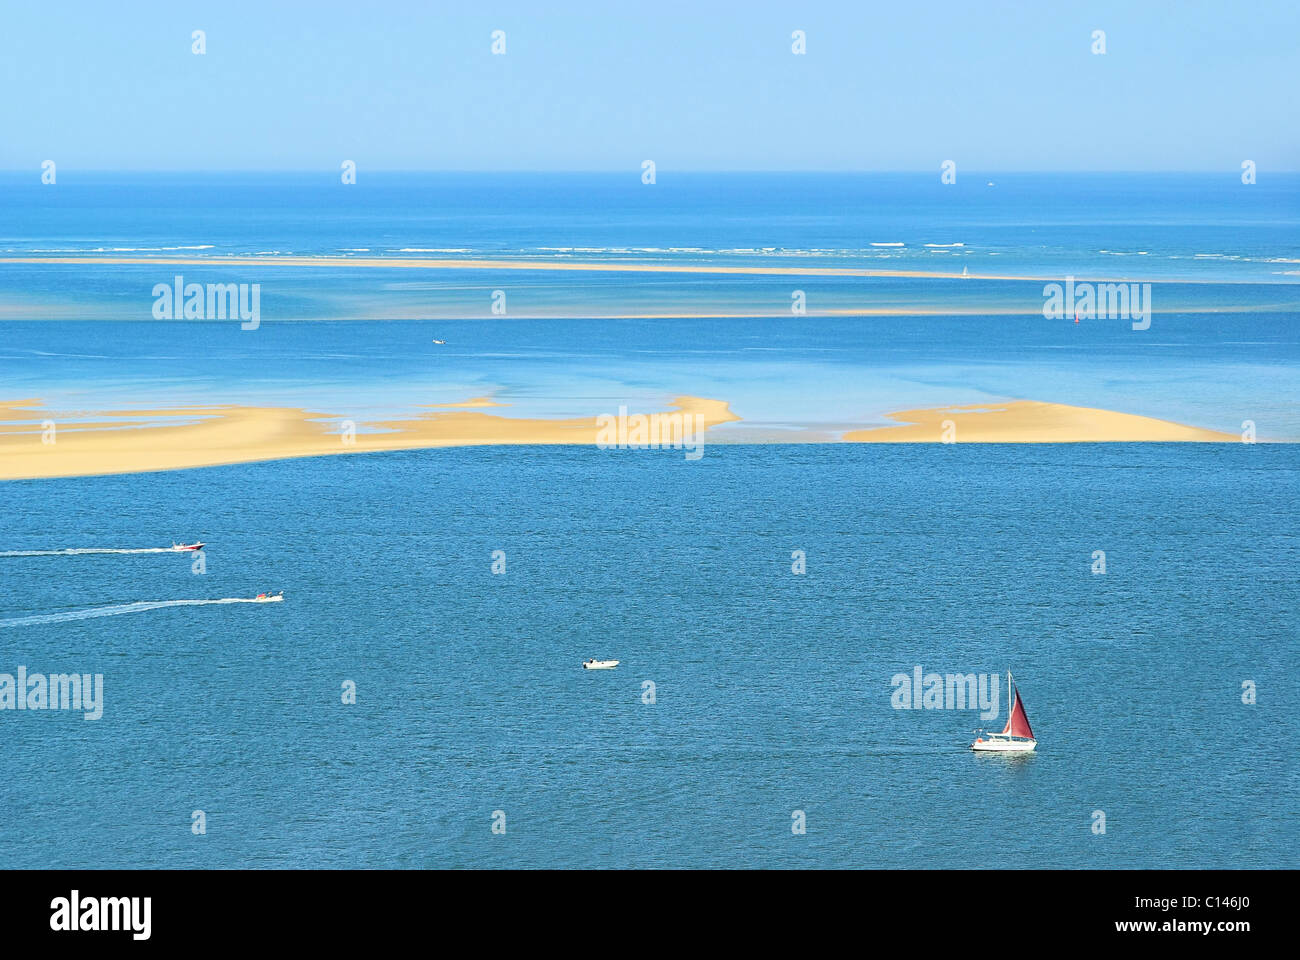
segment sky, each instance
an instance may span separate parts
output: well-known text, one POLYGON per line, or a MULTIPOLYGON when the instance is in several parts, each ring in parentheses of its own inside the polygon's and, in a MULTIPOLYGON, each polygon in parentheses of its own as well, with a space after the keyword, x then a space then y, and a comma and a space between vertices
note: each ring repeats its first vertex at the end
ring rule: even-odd
POLYGON ((365 170, 637 170, 649 158, 662 170, 937 171, 946 159, 965 170, 1236 171, 1247 158, 1266 171, 1300 171, 1300 2, 892 2, 564 2, 243 2, 74 2, 51 5, 5 0, 0 26, 0 170, 38 170, 44 160, 56 160, 61 177, 74 170, 337 170, 344 159, 365 170), (206 53, 193 54, 192 32, 205 30, 206 53), (505 54, 491 53, 495 30, 505 32, 505 54), (806 35, 806 54, 791 52, 796 29, 806 35), (1092 53, 1095 29, 1105 31, 1105 54, 1092 53))

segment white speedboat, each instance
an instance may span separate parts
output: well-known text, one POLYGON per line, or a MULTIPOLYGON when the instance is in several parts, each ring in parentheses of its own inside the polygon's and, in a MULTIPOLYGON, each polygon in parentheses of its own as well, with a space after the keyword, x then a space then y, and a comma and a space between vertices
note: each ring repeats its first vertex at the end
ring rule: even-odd
POLYGON ((1017 689, 1014 685, 1012 676, 1008 670, 1008 697, 1011 704, 1007 724, 1001 733, 991 733, 984 730, 971 747, 972 750, 984 752, 1033 752, 1036 747, 1036 742, 1017 689))
POLYGON ((280 593, 274 594, 261 593, 254 598, 254 602, 264 603, 273 602, 280 602, 284 600, 283 591, 278 592, 280 593))
POLYGON ((190 551, 197 551, 203 548, 205 544, 199 540, 192 544, 178 544, 174 542, 170 549, 177 552, 190 551))
POLYGON ((595 670, 614 669, 619 665, 620 660, 598 660, 593 658, 582 662, 583 669, 595 670))

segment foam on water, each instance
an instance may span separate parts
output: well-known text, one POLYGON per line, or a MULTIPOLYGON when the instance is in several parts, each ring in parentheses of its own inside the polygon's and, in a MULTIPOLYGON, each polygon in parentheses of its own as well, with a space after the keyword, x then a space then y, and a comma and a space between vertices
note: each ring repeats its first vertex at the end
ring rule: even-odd
POLYGON ((64 611, 0 620, 0 628, 46 624, 89 619, 142 612, 172 607, 250 603, 258 603, 265 602, 247 598, 222 598, 218 599, 193 599, 162 601, 142 601, 80 610, 64 611))
POLYGON ((0 557, 25 557, 48 556, 86 555, 180 553, 169 547, 157 548, 70 548, 50 550, 26 550, 0 551, 0 557))

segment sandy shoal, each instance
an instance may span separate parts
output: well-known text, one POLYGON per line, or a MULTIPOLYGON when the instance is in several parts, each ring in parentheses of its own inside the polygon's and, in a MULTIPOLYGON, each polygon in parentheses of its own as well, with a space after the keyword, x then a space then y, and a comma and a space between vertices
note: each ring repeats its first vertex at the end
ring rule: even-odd
POLYGON ((1240 442, 1240 436, 1148 417, 1105 410, 1044 402, 1020 400, 1008 402, 909 410, 888 414, 900 425, 849 431, 842 438, 849 442, 924 443, 943 442, 947 424, 952 423, 952 442, 967 443, 1181 442, 1240 442))
MULTIPOLYGON (((127 411, 94 411, 95 423, 78 423, 29 399, 0 405, 0 479, 60 477, 159 471, 299 457, 455 446, 549 444, 595 445, 598 434, 597 416, 553 420, 512 418, 473 409, 437 409, 411 419, 357 422, 350 443, 340 431, 346 417, 289 407, 219 406, 127 411), (46 419, 54 422, 54 443, 44 443, 46 419), (159 418, 184 418, 186 423, 158 423, 159 418)), ((738 419, 724 401, 682 396, 674 400, 670 412, 699 417, 691 423, 707 428, 738 419)), ((465 402, 479 407, 492 402, 485 397, 465 402)))
MULTIPOLYGON (((596 444, 599 431, 597 416, 550 420, 507 417, 481 409, 502 405, 488 397, 432 406, 415 418, 356 422, 347 442, 343 416, 287 407, 219 406, 88 412, 49 411, 36 399, 0 404, 0 480, 160 471, 299 457, 472 445, 596 444), (44 443, 46 420, 54 422, 54 443, 44 443)), ((1240 442, 1238 435, 1143 416, 1063 404, 1020 400, 901 411, 887 415, 898 425, 846 430, 839 439, 850 442, 941 443, 950 422, 952 441, 964 443, 1195 442, 1240 442)), ((740 420, 725 401, 685 396, 676 398, 668 412, 696 417, 702 429, 740 420)))
MULTIPOLYGON (((280 255, 146 256, 59 255, 55 256, 0 256, 0 264, 126 265, 183 266, 349 267, 362 268, 447 270, 597 272, 819 277, 912 278, 1058 282, 1065 278, 1059 276, 988 273, 963 273, 955 271, 842 267, 701 264, 623 261, 613 260, 603 261, 401 257, 357 257, 280 255)), ((1166 282, 1179 284, 1257 282, 1197 279, 1164 280, 1146 277, 1089 277, 1076 277, 1079 282, 1100 283, 1166 282)))

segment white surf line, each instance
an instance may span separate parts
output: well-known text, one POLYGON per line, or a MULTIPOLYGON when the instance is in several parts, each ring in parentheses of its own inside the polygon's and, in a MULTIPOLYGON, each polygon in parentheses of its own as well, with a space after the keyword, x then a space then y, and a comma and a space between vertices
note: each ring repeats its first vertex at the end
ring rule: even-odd
POLYGON ((144 554, 182 552, 174 551, 170 548, 146 548, 124 549, 100 548, 67 548, 54 550, 28 550, 0 551, 0 557, 19 557, 73 555, 112 554, 144 554))
POLYGON ((262 601, 248 598, 222 598, 220 599, 198 599, 159 601, 147 601, 47 614, 40 614, 0 620, 0 628, 55 623, 141 612, 171 607, 221 604, 258 603, 262 601))

